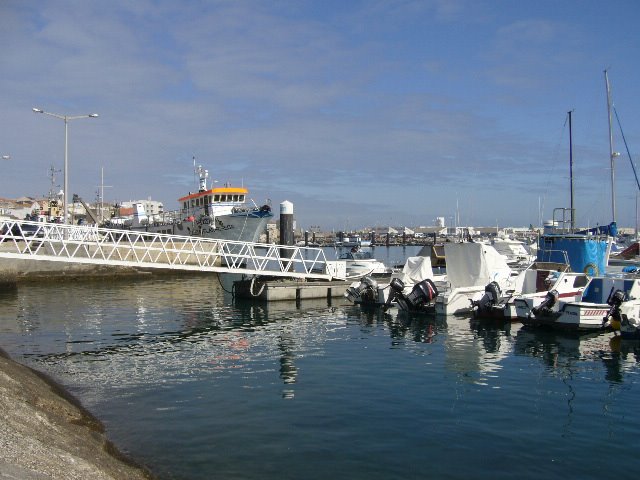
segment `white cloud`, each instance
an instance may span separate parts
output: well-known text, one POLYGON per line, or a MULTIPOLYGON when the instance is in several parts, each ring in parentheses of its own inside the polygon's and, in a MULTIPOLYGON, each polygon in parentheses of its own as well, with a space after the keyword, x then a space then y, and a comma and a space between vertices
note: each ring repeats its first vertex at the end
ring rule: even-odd
MULTIPOLYGON (((11 47, 0 50, 4 73, 0 80, 4 116, 0 116, 0 147, 19 160, 4 168, 12 180, 1 185, 0 197, 47 192, 46 170, 50 164, 61 161, 62 125, 30 113, 33 105, 64 114, 99 112, 100 118, 90 124, 80 121, 71 125, 72 179, 82 196, 91 198, 101 164, 113 187, 108 194, 119 199, 153 196, 169 205, 189 187, 192 154, 215 175, 235 183, 243 181, 260 197, 298 202, 298 210, 339 222, 343 211, 352 218, 402 217, 404 209, 437 212, 449 211, 455 190, 469 197, 478 223, 494 222, 497 212, 505 216, 504 223, 521 221, 517 206, 534 202, 546 192, 562 200, 566 174, 549 177, 565 110, 580 107, 581 127, 576 129, 576 148, 582 152, 580 167, 585 183, 599 178, 600 149, 606 142, 602 114, 601 69, 589 61, 595 39, 582 45, 592 32, 577 19, 558 18, 541 10, 535 15, 513 13, 484 2, 398 1, 377 2, 193 2, 191 9, 170 1, 3 2, 0 6, 0 42, 11 47), (19 169, 22 164, 42 173, 36 182, 19 169)), ((633 92, 635 66, 615 77, 621 92, 633 92)))

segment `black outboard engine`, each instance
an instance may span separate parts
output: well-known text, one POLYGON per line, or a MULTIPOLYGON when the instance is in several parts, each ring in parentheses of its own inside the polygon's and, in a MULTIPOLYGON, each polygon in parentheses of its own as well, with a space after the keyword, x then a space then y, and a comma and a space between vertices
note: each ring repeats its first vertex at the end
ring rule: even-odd
POLYGON ((354 287, 350 287, 345 291, 345 296, 348 300, 354 303, 361 303, 372 304, 376 302, 378 285, 376 281, 370 277, 366 276, 361 279, 360 285, 354 287))
POLYGON ((403 281, 398 278, 393 278, 390 283, 389 288, 390 286, 390 291, 386 301, 383 307, 384 311, 388 310, 392 302, 401 296, 405 286, 403 281))
POLYGON ((608 297, 607 304, 611 307, 606 315, 603 319, 603 326, 610 318, 613 320, 618 322, 622 322, 621 312, 620 308, 626 297, 625 293, 621 290, 617 290, 608 297))
POLYGON ((397 297, 397 301, 401 309, 411 312, 419 312, 424 310, 434 302, 438 294, 437 288, 431 279, 425 279, 415 285, 410 293, 405 296, 401 291, 397 297))
POLYGON ((501 289, 498 283, 492 280, 485 288, 485 292, 481 299, 475 301, 471 301, 472 305, 476 313, 480 314, 485 313, 493 306, 497 305, 502 297, 501 289))
POLYGON ((536 316, 540 314, 547 314, 547 315, 551 313, 551 309, 555 304, 558 300, 559 294, 557 290, 552 290, 546 293, 545 299, 538 307, 534 307, 531 309, 531 313, 536 316))

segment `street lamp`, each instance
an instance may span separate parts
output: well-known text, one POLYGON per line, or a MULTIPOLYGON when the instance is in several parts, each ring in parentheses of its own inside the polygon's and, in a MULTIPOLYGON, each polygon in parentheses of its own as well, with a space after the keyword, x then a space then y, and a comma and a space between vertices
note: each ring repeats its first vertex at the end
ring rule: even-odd
POLYGON ((69 224, 67 211, 68 179, 68 121, 83 118, 95 118, 99 116, 98 114, 94 113, 86 115, 69 116, 65 115, 61 115, 44 111, 42 109, 33 107, 33 112, 47 115, 64 120, 65 128, 65 144, 64 167, 64 181, 63 200, 64 222, 65 224, 69 224))

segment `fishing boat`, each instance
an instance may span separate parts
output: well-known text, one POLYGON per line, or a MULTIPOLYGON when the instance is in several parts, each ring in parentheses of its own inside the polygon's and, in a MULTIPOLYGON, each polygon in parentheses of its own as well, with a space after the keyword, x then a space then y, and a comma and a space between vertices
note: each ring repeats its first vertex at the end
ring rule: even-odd
POLYGON ((198 177, 198 190, 179 198, 180 209, 153 216, 147 215, 142 204, 135 204, 133 217, 125 219, 111 219, 106 226, 155 233, 201 237, 250 242, 258 242, 261 234, 265 231, 268 220, 273 216, 270 205, 266 204, 258 207, 255 203, 251 206, 248 202, 249 191, 244 187, 235 187, 227 183, 222 187, 207 186, 209 172, 200 166, 196 170, 198 177))
POLYGON ((490 282, 485 288, 485 294, 478 300, 473 302, 474 316, 504 319, 518 319, 518 308, 525 309, 527 313, 533 308, 539 305, 545 300, 548 291, 555 290, 559 297, 565 300, 576 300, 583 292, 588 282, 587 274, 571 272, 568 263, 534 262, 516 276, 508 280, 506 290, 503 290, 497 282, 490 282))
MULTIPOLYGON (((640 279, 607 277, 593 277, 589 282, 578 301, 567 301, 559 299, 558 292, 553 290, 548 292, 544 301, 536 307, 531 308, 526 317, 519 317, 524 325, 535 327, 547 327, 565 330, 586 331, 603 330, 606 326, 615 329, 620 329, 620 319, 616 319, 614 313, 617 311, 622 312, 629 317, 638 319, 638 309, 640 305, 635 302, 629 303, 622 308, 620 298, 636 299, 640 297, 640 279), (617 310, 613 309, 618 304, 617 310)), ((517 312, 524 313, 524 309, 517 312)))

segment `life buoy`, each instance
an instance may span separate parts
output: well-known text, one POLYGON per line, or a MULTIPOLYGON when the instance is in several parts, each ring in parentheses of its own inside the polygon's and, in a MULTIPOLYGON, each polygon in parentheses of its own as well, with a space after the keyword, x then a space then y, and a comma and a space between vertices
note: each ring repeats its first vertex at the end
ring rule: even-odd
POLYGON ((585 267, 583 271, 584 274, 591 276, 595 276, 599 275, 599 271, 598 266, 594 263, 588 263, 585 267))

